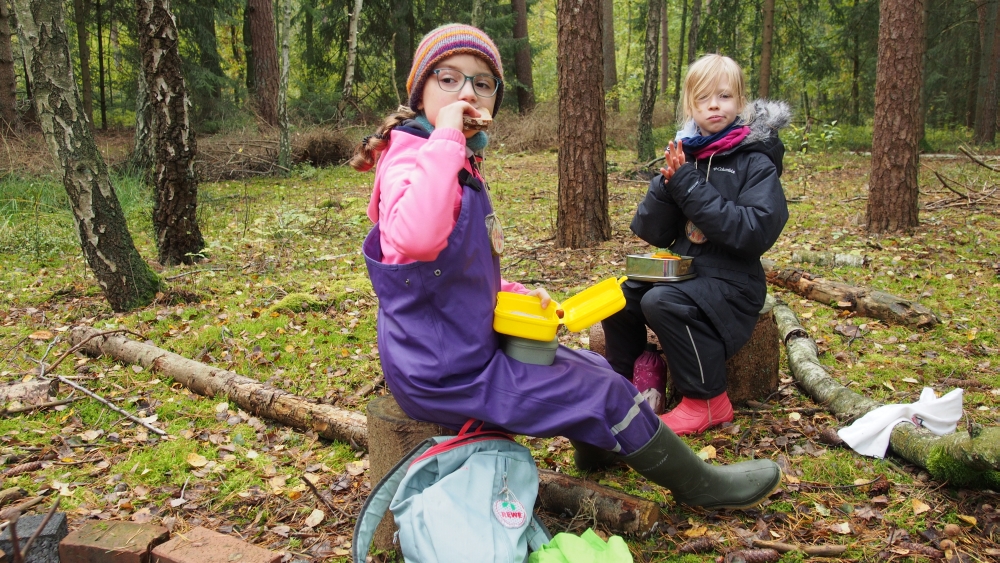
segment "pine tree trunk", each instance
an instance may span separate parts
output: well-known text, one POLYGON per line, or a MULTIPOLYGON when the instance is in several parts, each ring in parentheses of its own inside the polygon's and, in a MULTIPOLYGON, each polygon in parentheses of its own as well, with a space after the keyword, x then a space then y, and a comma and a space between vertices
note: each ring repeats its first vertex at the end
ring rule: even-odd
POLYGON ((687 59, 688 65, 692 64, 695 60, 698 47, 698 37, 700 25, 702 0, 691 0, 691 13, 690 28, 688 38, 688 50, 687 59))
POLYGON ((998 25, 1000 0, 986 0, 978 3, 977 8, 979 22, 981 51, 978 89, 974 127, 974 142, 980 145, 992 143, 995 139, 996 131, 998 92, 997 78, 1000 71, 1000 25, 998 25))
POLYGON ((201 17, 194 31, 199 57, 199 66, 211 76, 211 80, 200 87, 192 87, 190 95, 196 99, 194 106, 198 109, 197 118, 200 122, 218 119, 220 112, 219 105, 222 98, 222 82, 226 76, 221 65, 222 59, 218 50, 218 38, 216 30, 216 0, 208 2, 201 2, 206 6, 200 11, 201 17))
POLYGON ((661 52, 660 56, 661 66, 660 94, 666 98, 669 86, 669 58, 670 54, 669 35, 668 0, 663 0, 660 7, 661 11, 661 52))
POLYGON ((250 41, 252 45, 253 60, 254 98, 258 115, 267 124, 275 127, 278 123, 277 109, 278 87, 280 70, 278 62, 273 5, 272 0, 248 0, 250 41))
POLYGON ((90 5, 89 0, 74 0, 74 13, 77 33, 81 72, 83 107, 86 114, 87 121, 92 123, 92 93, 93 89, 90 68, 90 58, 89 35, 87 27, 87 20, 89 15, 90 5))
POLYGON ((764 0, 763 5, 763 32, 760 63, 758 96, 765 99, 769 97, 773 38, 775 0, 764 0))
POLYGON ((245 54, 245 63, 244 67, 245 77, 245 83, 249 96, 248 100, 255 100, 256 92, 256 84, 254 72, 254 58, 251 28, 251 0, 246 0, 243 15, 242 40, 245 54))
POLYGON ((178 49, 178 33, 175 20, 170 10, 170 0, 136 0, 139 34, 139 46, 153 110, 156 116, 154 180, 155 198, 153 212, 153 221, 158 251, 158 260, 162 265, 188 264, 198 261, 205 244, 197 222, 197 184, 193 165, 197 149, 188 114, 189 100, 181 68, 181 60, 178 49))
POLYGON ((19 20, 19 40, 29 63, 27 72, 34 86, 34 99, 42 130, 58 167, 63 171, 63 183, 66 188, 84 255, 113 310, 125 311, 151 303, 162 282, 142 259, 134 245, 121 207, 109 179, 106 166, 93 138, 89 121, 81 110, 81 100, 75 84, 67 34, 62 11, 62 3, 49 0, 15 0, 13 4, 19 20))
POLYGON ((610 239, 611 229, 608 207, 606 152, 601 23, 601 7, 599 3, 587 0, 560 0, 557 10, 559 121, 557 244, 563 247, 582 248, 610 239))
POLYGON ((602 16, 601 14, 604 88, 606 96, 610 96, 611 108, 616 112, 620 110, 619 97, 616 89, 617 81, 616 51, 613 0, 602 0, 602 16))
POLYGON ((647 11, 647 19, 643 67, 644 78, 639 110, 638 141, 637 153, 639 162, 645 162, 655 158, 656 150, 653 142, 652 127, 652 118, 657 96, 657 83, 659 76, 659 34, 661 22, 662 0, 649 0, 647 11))
POLYGON ((526 0, 511 0, 511 4, 514 18, 513 38, 519 47, 515 55, 515 75, 518 83, 517 92, 517 97, 520 114, 525 114, 531 111, 535 105, 533 86, 531 47, 528 35, 527 15, 527 5, 526 0))
MULTIPOLYGON (((288 82, 290 62, 289 58, 290 42, 291 0, 281 0, 282 17, 281 34, 281 70, 279 90, 279 122, 280 130, 278 164, 286 170, 290 169, 291 161, 290 133, 287 106, 287 100, 288 82)), ((358 0, 359 5, 362 0, 358 0)))
POLYGON ((349 29, 348 34, 347 57, 343 86, 342 96, 342 100, 346 101, 353 98, 353 84, 355 72, 355 64, 357 52, 357 44, 358 24, 363 6, 363 0, 355 0, 353 10, 349 17, 349 29))
POLYGON ((924 37, 924 9, 913 9, 913 3, 900 0, 883 0, 880 4, 880 15, 877 70, 873 130, 872 165, 867 212, 867 229, 874 233, 912 231, 918 224, 918 187, 917 180, 920 115, 920 93, 922 86, 924 37))
POLYGON ((0 133, 5 136, 10 132, 20 132, 21 124, 16 109, 16 77, 11 39, 10 14, 6 0, 0 0, 0 133))

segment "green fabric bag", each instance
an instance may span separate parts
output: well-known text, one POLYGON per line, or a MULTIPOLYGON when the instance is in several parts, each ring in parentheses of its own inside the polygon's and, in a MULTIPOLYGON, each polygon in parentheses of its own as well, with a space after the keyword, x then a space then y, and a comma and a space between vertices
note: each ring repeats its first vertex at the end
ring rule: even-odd
POLYGON ((589 527, 580 537, 569 533, 557 533, 550 542, 531 554, 528 559, 528 563, 633 563, 633 558, 624 540, 618 536, 611 536, 606 543, 589 527))

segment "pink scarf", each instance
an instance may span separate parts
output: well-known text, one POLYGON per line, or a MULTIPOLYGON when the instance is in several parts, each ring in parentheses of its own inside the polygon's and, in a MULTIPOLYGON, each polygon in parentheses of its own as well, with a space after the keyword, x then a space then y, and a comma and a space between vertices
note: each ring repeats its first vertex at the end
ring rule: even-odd
POLYGON ((742 140, 748 136, 750 128, 745 125, 740 127, 735 127, 724 137, 702 148, 694 154, 695 158, 699 159, 711 156, 715 154, 732 148, 738 145, 742 140))

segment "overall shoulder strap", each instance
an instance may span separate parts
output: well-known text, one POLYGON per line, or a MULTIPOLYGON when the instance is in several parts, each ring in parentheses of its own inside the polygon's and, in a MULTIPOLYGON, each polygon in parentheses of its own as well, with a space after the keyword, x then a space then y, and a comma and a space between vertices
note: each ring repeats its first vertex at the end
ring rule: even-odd
POLYGON ((411 463, 422 454, 438 442, 433 438, 428 438, 419 444, 405 456, 391 469, 373 489, 363 506, 358 516, 352 539, 353 561, 365 562, 376 529, 383 518, 411 463))
POLYGON ((544 524, 533 512, 531 519, 528 525, 527 538, 529 550, 532 552, 538 551, 542 546, 548 544, 552 539, 552 535, 544 524))

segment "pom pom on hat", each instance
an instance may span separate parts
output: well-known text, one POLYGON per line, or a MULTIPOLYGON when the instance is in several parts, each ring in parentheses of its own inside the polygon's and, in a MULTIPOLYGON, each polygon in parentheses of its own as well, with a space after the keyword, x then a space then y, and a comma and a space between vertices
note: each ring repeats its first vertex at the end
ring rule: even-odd
POLYGON ((423 89, 430 73, 441 60, 457 54, 468 54, 480 57, 487 63, 491 70, 500 80, 495 98, 494 115, 500 108, 504 91, 502 61, 497 47, 485 32, 475 27, 463 24, 446 24, 431 31, 422 39, 415 52, 413 62, 406 86, 409 99, 409 106, 415 110, 421 101, 423 89))

